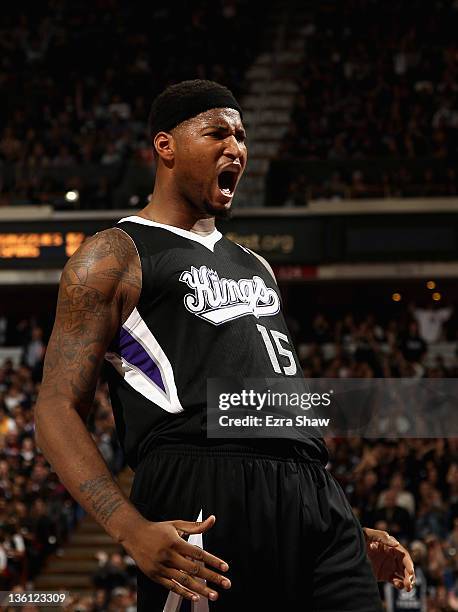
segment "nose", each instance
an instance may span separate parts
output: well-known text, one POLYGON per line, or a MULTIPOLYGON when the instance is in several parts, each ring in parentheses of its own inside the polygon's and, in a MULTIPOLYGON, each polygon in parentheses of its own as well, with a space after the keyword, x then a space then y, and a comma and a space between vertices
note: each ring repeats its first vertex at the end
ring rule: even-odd
POLYGON ((243 157, 244 150, 245 148, 242 142, 238 141, 234 134, 225 139, 225 144, 224 155, 231 158, 233 160, 239 159, 243 157))

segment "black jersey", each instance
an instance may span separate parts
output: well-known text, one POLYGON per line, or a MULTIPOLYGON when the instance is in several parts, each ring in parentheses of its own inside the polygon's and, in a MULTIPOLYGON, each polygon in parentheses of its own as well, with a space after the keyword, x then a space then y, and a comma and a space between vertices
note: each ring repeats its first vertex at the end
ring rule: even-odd
MULTIPOLYGON (((129 235, 137 248, 142 268, 142 286, 139 302, 120 329, 107 355, 109 387, 118 434, 129 464, 133 469, 149 449, 157 444, 175 442, 192 443, 206 438, 205 424, 207 379, 229 377, 254 378, 302 376, 300 365, 282 314, 278 288, 272 276, 263 263, 249 250, 227 239, 216 228, 211 234, 204 236, 172 226, 161 224, 134 215, 121 220, 116 227, 129 235)), ((322 458, 325 453, 323 441, 314 438, 303 442, 309 452, 322 458)))

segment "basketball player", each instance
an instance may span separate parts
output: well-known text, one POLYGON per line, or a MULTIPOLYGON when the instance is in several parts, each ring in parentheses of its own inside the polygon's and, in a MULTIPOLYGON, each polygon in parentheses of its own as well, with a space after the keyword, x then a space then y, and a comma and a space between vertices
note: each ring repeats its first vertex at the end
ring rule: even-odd
POLYGON ((165 90, 153 103, 150 124, 157 169, 154 191, 148 205, 138 214, 121 220, 114 228, 99 233, 84 243, 65 266, 61 281, 55 325, 47 350, 44 378, 36 411, 37 441, 66 487, 76 499, 136 561, 138 568, 138 611, 182 610, 261 611, 307 610, 373 612, 382 609, 368 554, 377 577, 410 591, 414 578, 412 562, 406 551, 382 531, 361 530, 340 487, 324 467, 329 457, 322 439, 310 439, 300 444, 276 441, 213 441, 205 436, 206 379, 213 377, 275 377, 300 376, 300 366, 280 310, 279 292, 269 265, 258 256, 223 237, 215 227, 215 219, 229 215, 232 199, 248 160, 241 109, 229 89, 208 81, 184 81, 165 90), (119 438, 135 475, 130 501, 125 498, 111 476, 85 426, 103 359, 107 361, 110 391, 119 438), (258 325, 268 334, 275 333, 283 346, 274 363, 258 325))

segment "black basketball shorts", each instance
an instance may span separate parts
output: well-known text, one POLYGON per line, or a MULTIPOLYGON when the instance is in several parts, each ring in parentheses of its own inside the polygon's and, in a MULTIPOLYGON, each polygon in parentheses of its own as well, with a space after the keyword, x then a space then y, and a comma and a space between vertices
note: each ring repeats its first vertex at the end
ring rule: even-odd
POLYGON ((227 575, 233 584, 230 590, 220 589, 209 583, 220 595, 215 603, 202 598, 195 604, 183 601, 138 571, 138 612, 184 612, 188 610, 224 612, 380 612, 382 608, 377 585, 367 558, 364 536, 342 490, 331 474, 318 462, 287 456, 273 456, 246 448, 230 446, 207 448, 175 445, 159 447, 147 455, 136 470, 131 499, 144 517, 152 521, 184 520, 195 521, 201 515, 205 518, 212 514, 216 515, 216 523, 203 537, 203 548, 226 561, 230 566, 227 575))

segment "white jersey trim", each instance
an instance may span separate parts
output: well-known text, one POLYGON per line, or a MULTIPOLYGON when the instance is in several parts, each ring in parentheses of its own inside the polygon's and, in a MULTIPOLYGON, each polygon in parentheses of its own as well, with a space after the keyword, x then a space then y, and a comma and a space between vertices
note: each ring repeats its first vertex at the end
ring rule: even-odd
POLYGON ((208 235, 201 235, 194 232, 173 226, 156 222, 139 216, 135 215, 123 218, 117 223, 130 222, 164 229, 182 237, 192 240, 201 244, 213 252, 215 244, 222 238, 222 234, 216 229, 208 235))
POLYGON ((136 340, 156 364, 160 372, 165 388, 165 392, 159 387, 137 367, 131 364, 117 353, 110 352, 105 355, 105 359, 111 363, 128 384, 147 399, 153 402, 169 413, 179 413, 184 411, 178 396, 172 365, 156 339, 135 307, 122 327, 136 340))

